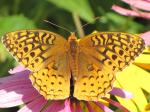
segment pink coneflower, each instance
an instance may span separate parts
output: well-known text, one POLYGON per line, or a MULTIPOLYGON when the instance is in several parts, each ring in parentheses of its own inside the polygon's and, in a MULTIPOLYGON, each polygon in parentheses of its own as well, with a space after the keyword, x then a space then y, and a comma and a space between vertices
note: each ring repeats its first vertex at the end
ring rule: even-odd
POLYGON ((146 32, 142 34, 141 35, 144 40, 145 40, 145 43, 148 47, 150 44, 150 31, 146 32))
POLYGON ((150 19, 150 12, 147 11, 150 11, 150 0, 121 0, 124 2, 130 5, 131 9, 132 10, 124 8, 123 8, 119 6, 115 5, 113 5, 112 9, 120 14, 127 16, 132 16, 141 17, 146 19, 150 19))
MULTIPOLYGON (((17 112, 83 112, 83 110, 86 110, 88 112, 99 112, 99 110, 102 110, 106 112, 114 112, 107 106, 105 105, 106 103, 108 104, 109 103, 117 107, 125 112, 130 112, 118 102, 117 102, 107 97, 103 97, 102 100, 104 101, 100 102, 94 102, 82 101, 74 100, 70 98, 63 100, 55 100, 47 101, 44 97, 39 94, 35 88, 34 89, 29 79, 29 77, 30 71, 20 66, 19 66, 8 72, 12 75, 2 78, 0 78, 0 108, 7 108, 17 106, 22 104, 26 104, 17 112), (103 103, 101 103, 105 101, 106 102, 105 104, 103 103), (93 107, 97 107, 96 109, 93 107)), ((124 98, 131 98, 132 96, 132 94, 121 89, 117 88, 113 88, 111 92, 109 92, 109 94, 118 96, 124 98)))

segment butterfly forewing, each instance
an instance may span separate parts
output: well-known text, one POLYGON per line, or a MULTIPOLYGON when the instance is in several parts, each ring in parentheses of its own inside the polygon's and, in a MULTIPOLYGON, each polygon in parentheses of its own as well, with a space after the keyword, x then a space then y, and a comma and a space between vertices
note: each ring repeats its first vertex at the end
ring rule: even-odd
POLYGON ((102 64, 107 62, 110 64, 104 64, 107 65, 111 65, 111 63, 112 61, 115 65, 116 63, 117 68, 121 70, 122 69, 137 57, 144 49, 145 44, 142 38, 141 38, 137 35, 129 34, 125 33, 113 32, 103 32, 99 33, 95 33, 88 36, 80 40, 79 44, 83 50, 82 51, 88 50, 88 48, 91 52, 88 53, 95 52, 96 54, 98 53, 99 55, 92 55, 92 57, 100 61, 102 64), (101 59, 97 58, 100 56, 101 59), (109 60, 111 61, 108 61, 109 60))
POLYGON ((144 41, 137 35, 115 32, 103 32, 99 33, 95 33, 82 38, 79 42, 80 51, 79 56, 79 74, 77 78, 78 79, 75 84, 74 96, 82 100, 100 100, 101 97, 106 95, 106 93, 112 89, 114 80, 115 80, 115 74, 119 71, 121 71, 128 65, 143 51, 144 47, 144 41), (82 59, 85 58, 87 59, 82 59))
POLYGON ((20 31, 19 31, 8 33, 3 37, 3 42, 6 47, 12 54, 16 59, 26 67, 33 71, 37 71, 44 67, 48 65, 49 61, 51 61, 54 57, 56 55, 60 55, 65 51, 63 45, 64 47, 66 43, 67 45, 67 41, 62 37, 54 33, 42 30, 22 30, 20 31))
POLYGON ((6 47, 11 54, 23 65, 31 70, 30 78, 33 85, 46 99, 63 99, 67 97, 69 97, 70 81, 70 76, 66 51, 67 49, 67 42, 64 38, 57 34, 50 32, 42 30, 19 30, 21 31, 12 32, 5 34, 3 38, 3 42, 6 47))

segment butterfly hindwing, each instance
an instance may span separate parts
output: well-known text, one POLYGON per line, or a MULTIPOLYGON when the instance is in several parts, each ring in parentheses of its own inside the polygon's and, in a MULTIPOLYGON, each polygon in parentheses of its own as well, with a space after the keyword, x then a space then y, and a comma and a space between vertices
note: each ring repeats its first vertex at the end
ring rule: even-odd
POLYGON ((56 60, 48 64, 48 66, 36 72, 31 73, 30 75, 30 79, 34 87, 38 90, 40 94, 44 96, 47 100, 52 99, 58 100, 59 99, 64 99, 68 97, 69 97, 70 91, 70 71, 68 62, 68 58, 66 54, 64 54, 60 57, 57 57, 56 60))
POLYGON ((79 55, 79 68, 78 72, 79 74, 76 81, 75 82, 74 93, 74 97, 78 98, 77 99, 89 101, 95 101, 100 100, 103 95, 104 97, 106 93, 112 89, 112 85, 114 81, 115 77, 114 76, 114 72, 108 72, 107 68, 106 68, 99 63, 99 61, 97 64, 97 60, 94 59, 89 56, 84 52, 81 52, 79 55))

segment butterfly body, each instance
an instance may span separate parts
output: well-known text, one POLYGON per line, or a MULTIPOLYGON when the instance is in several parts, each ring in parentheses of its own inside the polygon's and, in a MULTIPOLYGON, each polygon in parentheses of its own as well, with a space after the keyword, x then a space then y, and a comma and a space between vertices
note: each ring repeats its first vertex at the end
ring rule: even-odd
POLYGON ((69 53, 68 53, 70 60, 69 58, 70 64, 70 66, 71 72, 73 76, 73 80, 76 80, 76 78, 78 74, 78 58, 79 54, 78 56, 79 52, 79 45, 76 35, 75 37, 75 33, 71 33, 71 34, 68 39, 69 47, 69 53))
POLYGON ((42 95, 47 99, 51 99, 55 100, 64 99, 72 95, 78 99, 83 100, 95 101, 99 100, 109 92, 113 87, 113 82, 115 81, 116 73, 123 70, 126 66, 130 64, 144 49, 145 42, 137 35, 125 33, 117 32, 99 32, 88 35, 78 40, 74 32, 69 36, 68 41, 61 36, 55 33, 42 30, 19 30, 21 31, 12 32, 5 34, 3 38, 3 42, 6 47, 19 62, 29 69, 31 73, 29 77, 33 85, 38 91, 42 95))

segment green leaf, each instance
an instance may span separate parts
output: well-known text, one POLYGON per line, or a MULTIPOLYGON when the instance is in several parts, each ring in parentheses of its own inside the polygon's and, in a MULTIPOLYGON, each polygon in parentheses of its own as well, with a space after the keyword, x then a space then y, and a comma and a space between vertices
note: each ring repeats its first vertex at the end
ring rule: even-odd
POLYGON ((117 13, 110 12, 108 13, 106 13, 101 19, 101 21, 107 23, 105 24, 109 23, 109 29, 112 31, 118 31, 131 33, 135 33, 140 32, 141 29, 145 27, 144 26, 132 20, 134 19, 132 17, 128 17, 116 14, 117 13))
POLYGON ((4 33, 17 30, 24 29, 30 29, 35 28, 35 26, 34 22, 33 22, 24 16, 22 15, 15 15, 13 16, 8 16, 2 17, 1 15, 0 20, 0 35, 1 37, 4 33))
POLYGON ((77 14, 83 19, 89 22, 93 20, 94 15, 92 10, 90 6, 88 1, 86 0, 58 0, 60 1, 54 0, 47 0, 50 2, 59 7, 68 11, 72 13, 76 13, 77 14))

